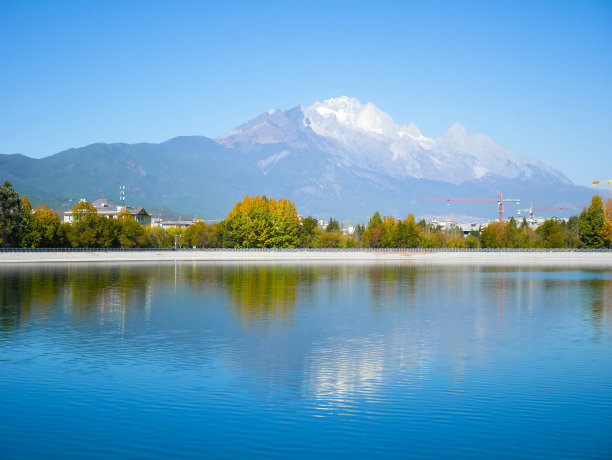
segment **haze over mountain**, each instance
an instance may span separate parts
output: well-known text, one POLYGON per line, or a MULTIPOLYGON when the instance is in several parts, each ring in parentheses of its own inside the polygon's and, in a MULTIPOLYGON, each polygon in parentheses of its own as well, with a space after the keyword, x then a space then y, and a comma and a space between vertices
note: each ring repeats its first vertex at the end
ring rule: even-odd
POLYGON ((118 195, 118 185, 126 185, 128 202, 148 207, 161 206, 211 219, 223 218, 245 194, 292 198, 301 214, 363 221, 376 210, 397 216, 453 213, 491 218, 495 216, 495 204, 455 203, 452 209, 419 199, 424 196, 496 198, 500 190, 507 197, 536 202, 538 207, 588 203, 593 191, 572 184, 561 172, 536 159, 517 155, 482 134, 470 135, 458 122, 437 139, 425 137, 415 124, 396 125, 390 116, 371 103, 363 104, 354 98, 338 97, 305 108, 301 106, 285 111, 271 110, 213 140, 200 136, 179 137, 160 144, 96 144, 66 151, 38 160, 18 155, 0 155, 0 176, 11 181, 20 193, 28 195, 34 202, 67 207, 82 197, 91 200, 118 195))

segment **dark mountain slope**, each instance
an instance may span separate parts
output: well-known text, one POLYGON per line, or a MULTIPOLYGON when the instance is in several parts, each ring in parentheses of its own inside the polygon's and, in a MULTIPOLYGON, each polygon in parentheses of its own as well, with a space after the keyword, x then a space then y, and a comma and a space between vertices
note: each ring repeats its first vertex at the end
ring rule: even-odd
POLYGON ((76 149, 71 149, 43 159, 35 160, 18 155, 0 155, 0 174, 9 180, 20 193, 28 195, 34 202, 44 202, 51 206, 68 206, 82 198, 93 200, 102 197, 118 197, 119 185, 126 185, 126 196, 128 203, 146 206, 164 206, 185 213, 199 212, 203 215, 225 216, 229 207, 247 193, 253 193, 247 186, 260 172, 241 161, 240 154, 227 149, 206 137, 179 137, 160 144, 96 144, 76 149))

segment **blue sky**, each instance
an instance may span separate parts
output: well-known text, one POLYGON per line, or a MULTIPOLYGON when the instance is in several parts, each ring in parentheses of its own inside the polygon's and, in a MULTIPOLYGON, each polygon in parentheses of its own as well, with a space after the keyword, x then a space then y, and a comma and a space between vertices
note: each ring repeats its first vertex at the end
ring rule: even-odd
POLYGON ((414 122, 427 137, 438 137, 455 122, 461 122, 470 133, 484 133, 516 153, 533 156, 555 166, 578 184, 589 185, 593 179, 612 179, 612 1, 469 2, 445 1, 411 2, 293 2, 89 1, 85 2, 2 0, 0 4, 0 153, 20 153, 37 158, 95 142, 160 142, 178 135, 217 136, 271 108, 286 109, 345 94, 377 105, 400 124, 414 122))

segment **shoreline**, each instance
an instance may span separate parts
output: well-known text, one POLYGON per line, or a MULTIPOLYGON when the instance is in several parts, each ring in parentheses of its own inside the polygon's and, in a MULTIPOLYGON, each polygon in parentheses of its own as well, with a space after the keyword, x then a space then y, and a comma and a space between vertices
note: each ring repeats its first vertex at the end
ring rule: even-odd
POLYGON ((445 264, 474 264, 507 266, 532 265, 595 267, 612 267, 612 252, 534 251, 519 251, 515 252, 497 251, 426 251, 412 250, 400 251, 291 251, 275 250, 269 251, 237 250, 198 250, 154 251, 96 251, 86 252, 70 251, 0 252, 0 265, 48 263, 122 263, 145 262, 286 262, 299 263, 303 262, 374 263, 445 264))

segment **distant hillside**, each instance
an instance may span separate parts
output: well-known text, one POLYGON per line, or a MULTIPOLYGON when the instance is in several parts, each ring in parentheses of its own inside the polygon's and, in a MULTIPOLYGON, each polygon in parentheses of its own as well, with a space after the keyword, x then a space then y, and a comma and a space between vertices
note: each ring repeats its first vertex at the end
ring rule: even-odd
POLYGON ((126 198, 128 203, 152 207, 162 206, 184 213, 192 214, 197 212, 207 216, 225 216, 234 202, 251 192, 245 185, 252 181, 252 177, 259 174, 257 170, 241 160, 239 154, 227 149, 206 137, 179 137, 160 144, 95 144, 85 147, 68 150, 46 158, 35 160, 19 155, 0 155, 0 173, 4 179, 10 180, 19 192, 28 195, 33 202, 43 202, 54 207, 66 207, 82 198, 93 200, 103 197, 119 197, 119 185, 126 185, 126 198))

